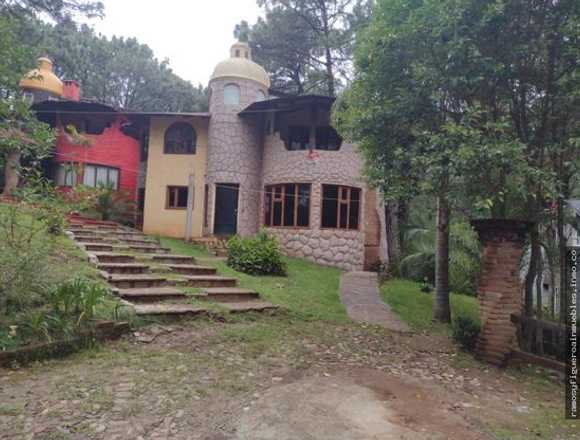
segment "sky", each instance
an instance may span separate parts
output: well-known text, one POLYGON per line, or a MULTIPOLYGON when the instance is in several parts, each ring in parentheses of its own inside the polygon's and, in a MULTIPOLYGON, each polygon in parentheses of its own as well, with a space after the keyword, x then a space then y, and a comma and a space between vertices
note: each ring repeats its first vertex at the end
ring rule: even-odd
POLYGON ((150 46, 159 60, 169 59, 171 68, 178 76, 193 83, 207 85, 216 64, 229 56, 229 48, 234 43, 233 30, 236 24, 245 19, 251 24, 255 23, 261 11, 254 0, 101 0, 105 6, 105 19, 84 20, 98 32, 109 37, 113 36, 136 37, 139 41, 150 46))

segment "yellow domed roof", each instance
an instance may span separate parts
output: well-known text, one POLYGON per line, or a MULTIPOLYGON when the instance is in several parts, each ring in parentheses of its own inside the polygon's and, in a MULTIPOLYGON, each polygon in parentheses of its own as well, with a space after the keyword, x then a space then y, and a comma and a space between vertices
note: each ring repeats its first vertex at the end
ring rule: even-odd
POLYGON ((38 68, 35 69, 25 74, 19 84, 22 89, 41 91, 47 92, 60 97, 63 95, 63 83, 53 72, 53 64, 50 59, 42 57, 38 59, 38 68))
POLYGON ((236 42, 231 49, 231 57, 219 63, 215 68, 211 79, 226 78, 240 78, 253 80, 269 88, 271 83, 270 78, 268 74, 263 67, 252 61, 251 54, 251 49, 247 43, 243 42, 236 42))

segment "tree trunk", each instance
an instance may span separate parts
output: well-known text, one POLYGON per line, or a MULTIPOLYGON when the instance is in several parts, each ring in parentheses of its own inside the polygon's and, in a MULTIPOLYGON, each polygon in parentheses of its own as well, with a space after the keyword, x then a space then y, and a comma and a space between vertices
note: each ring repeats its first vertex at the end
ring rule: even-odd
POLYGON ((6 155, 5 162, 4 172, 5 176, 5 184, 3 194, 3 196, 8 197, 12 196, 13 191, 18 187, 19 179, 19 170, 21 155, 21 153, 17 151, 11 151, 6 155))
POLYGON ((387 242, 389 264, 390 268, 397 267, 401 257, 401 252, 399 231, 400 227, 397 214, 398 208, 397 203, 393 202, 388 202, 385 206, 385 217, 386 229, 385 233, 387 242))
POLYGON ((535 280, 537 275, 538 261, 541 257, 540 252, 540 247, 538 226, 536 222, 530 230, 530 255, 527 275, 525 281, 525 312, 526 316, 534 316, 534 296, 533 298, 535 284, 535 280))
POLYGON ((536 316, 541 319, 543 315, 543 300, 542 296, 543 292, 543 272, 544 268, 543 261, 543 254, 541 246, 540 248, 539 257, 537 261, 536 286, 536 316))
POLYGON ((433 304, 433 320, 447 323, 451 321, 449 282, 449 232, 450 210, 447 197, 441 194, 438 198, 437 209, 437 225, 436 248, 435 293, 433 304))
POLYGON ((559 197, 557 207, 557 239, 559 254, 559 307, 559 318, 560 322, 566 322, 567 308, 568 299, 566 295, 567 288, 566 281, 567 238, 564 233, 564 201, 563 197, 559 197))

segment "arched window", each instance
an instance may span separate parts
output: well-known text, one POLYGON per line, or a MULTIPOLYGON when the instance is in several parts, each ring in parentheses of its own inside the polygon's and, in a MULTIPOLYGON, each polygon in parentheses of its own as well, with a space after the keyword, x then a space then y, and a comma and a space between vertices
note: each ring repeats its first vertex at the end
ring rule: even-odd
POLYGON ((266 100, 266 95, 264 91, 262 90, 258 90, 257 94, 257 98, 256 101, 258 102, 266 100))
POLYGON ((240 102, 240 98, 241 92, 239 86, 235 84, 227 84, 224 89, 224 105, 238 105, 240 102))
POLYGON ((190 124, 183 122, 178 122, 173 124, 166 130, 164 140, 164 154, 195 154, 196 150, 197 136, 195 131, 190 124))

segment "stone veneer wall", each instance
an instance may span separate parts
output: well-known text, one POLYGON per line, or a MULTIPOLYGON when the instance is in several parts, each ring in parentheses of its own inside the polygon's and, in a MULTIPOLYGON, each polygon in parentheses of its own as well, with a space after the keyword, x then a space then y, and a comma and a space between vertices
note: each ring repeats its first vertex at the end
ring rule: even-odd
POLYGON ((480 279, 478 289, 478 299, 480 306, 481 332, 475 349, 480 358, 495 365, 501 366, 505 364, 516 338, 516 328, 511 321, 511 314, 522 312, 522 290, 519 277, 519 262, 523 251, 523 247, 530 224, 525 222, 502 220, 481 220, 472 222, 479 235, 483 248, 480 279))
MULTIPOLYGON (((268 228, 269 232, 277 237, 285 250, 289 255, 308 259, 324 265, 335 266, 348 270, 362 270, 364 262, 364 238, 366 185, 361 178, 361 161, 353 145, 344 143, 339 151, 317 151, 320 157, 316 160, 307 159, 307 151, 288 151, 277 133, 265 137, 264 148, 262 188, 267 185, 287 183, 311 183, 310 228, 268 228), (335 229, 321 229, 322 184, 335 184, 362 188, 362 200, 359 221, 360 229, 355 231, 335 229)), ((260 212, 261 225, 264 217, 264 207, 262 201, 260 212)))
POLYGON ((215 211, 215 184, 224 183, 236 183, 240 185, 238 213, 238 234, 243 235, 255 234, 259 228, 259 219, 257 215, 260 208, 260 199, 262 159, 261 134, 258 127, 253 127, 250 121, 243 120, 237 115, 241 110, 256 101, 259 89, 267 93, 265 87, 254 81, 240 78, 220 78, 210 81, 211 96, 210 101, 210 108, 211 116, 209 128, 209 145, 206 183, 209 185, 208 202, 208 227, 205 231, 206 234, 213 234, 213 219, 215 211), (225 106, 224 101, 224 87, 229 84, 236 84, 240 87, 241 95, 240 104, 235 106, 225 106))

